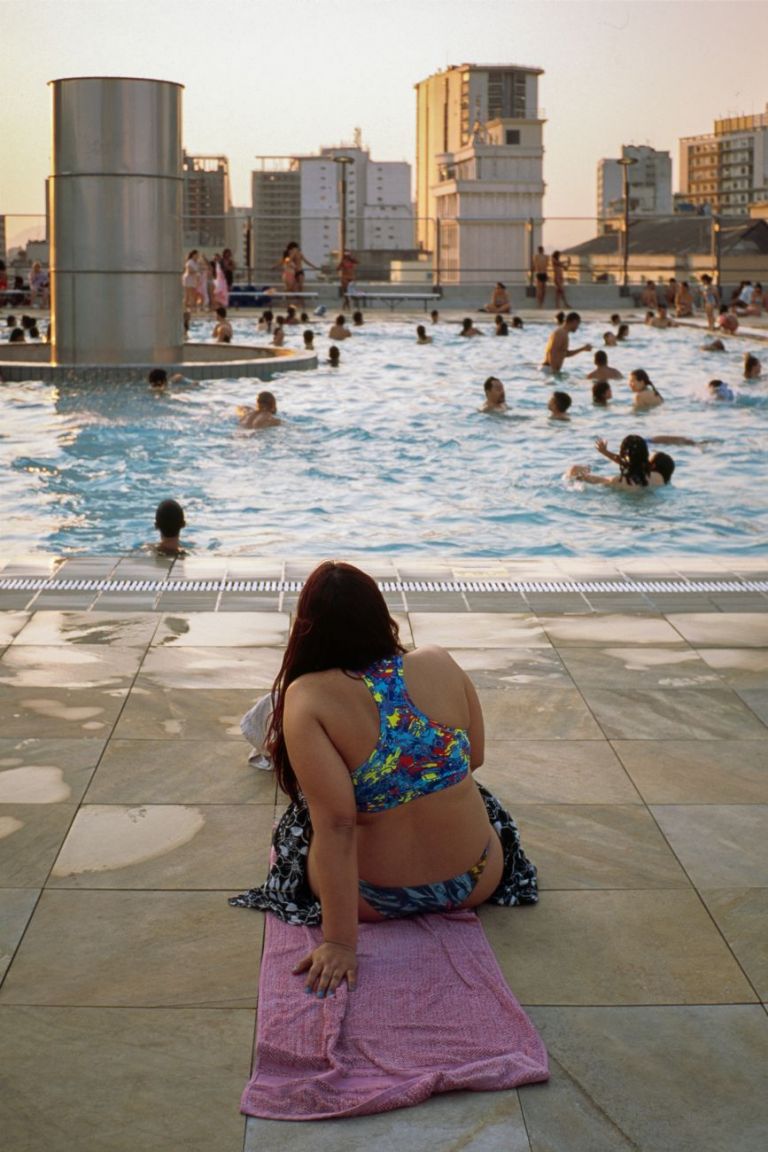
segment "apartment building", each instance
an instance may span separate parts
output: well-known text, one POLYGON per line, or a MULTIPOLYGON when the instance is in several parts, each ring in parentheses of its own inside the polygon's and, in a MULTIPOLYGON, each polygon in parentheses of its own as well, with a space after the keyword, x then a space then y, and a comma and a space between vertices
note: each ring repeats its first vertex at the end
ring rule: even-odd
POLYGON ((723 118, 715 121, 712 134, 681 138, 680 143, 680 196, 693 205, 703 207, 714 213, 735 216, 749 216, 750 205, 768 200, 768 104, 764 113, 723 118))
MULTIPOLYGON (((629 208, 633 216, 654 216, 671 215, 673 211, 672 182, 672 162, 669 152, 657 150, 649 146, 623 145, 621 151, 621 160, 633 161, 628 170, 629 196, 629 208)), ((597 214, 599 230, 603 230, 609 222, 622 215, 624 209, 623 166, 618 159, 600 159, 597 168, 597 214)))
POLYGON ((481 283, 498 279, 522 282, 526 278, 532 245, 539 244, 545 186, 543 178, 543 117, 538 104, 538 79, 543 69, 511 65, 461 64, 432 75, 416 84, 417 104, 416 204, 419 247, 435 253, 435 263, 443 282, 481 283))
POLYGON ((410 165, 404 162, 374 161, 364 147, 356 145, 322 148, 318 154, 292 157, 257 157, 258 167, 252 174, 253 227, 255 263, 259 268, 278 262, 287 241, 294 239, 299 242, 307 259, 318 266, 336 266, 341 240, 343 214, 346 247, 353 250, 362 264, 375 258, 377 254, 412 252, 415 247, 410 165))
POLYGON ((195 247, 206 250, 210 256, 214 250, 227 246, 228 234, 226 219, 231 207, 229 172, 229 164, 226 156, 194 156, 183 152, 182 168, 183 182, 183 224, 184 248, 190 249, 195 247))

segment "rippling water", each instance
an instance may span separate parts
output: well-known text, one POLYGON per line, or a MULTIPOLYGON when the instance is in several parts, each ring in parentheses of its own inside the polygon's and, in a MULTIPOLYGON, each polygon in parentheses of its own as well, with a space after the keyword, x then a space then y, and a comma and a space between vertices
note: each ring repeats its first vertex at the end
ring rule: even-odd
MULTIPOLYGON (((768 438, 768 346, 734 340, 720 356, 699 352, 703 334, 683 328, 662 332, 633 325, 628 345, 609 350, 610 363, 625 373, 644 366, 667 403, 648 414, 633 414, 626 382, 613 383, 614 401, 608 411, 594 408, 585 374, 593 367, 589 353, 572 359, 558 386, 573 395, 570 424, 549 422, 545 405, 553 384, 537 368, 549 328, 533 324, 504 338, 462 340, 454 323, 432 327, 433 345, 415 344, 415 323, 374 316, 342 346, 342 366, 278 375, 270 385, 246 379, 213 380, 153 395, 143 381, 119 386, 0 384, 0 439, 2 539, 5 549, 118 554, 151 539, 155 505, 169 495, 184 504, 189 526, 184 538, 198 550, 268 554, 347 555, 378 550, 472 556, 661 553, 764 552, 768 532, 765 455, 768 438), (679 434, 713 441, 702 447, 669 447, 678 467, 670 487, 652 492, 624 493, 574 485, 563 476, 570 463, 586 462, 609 475, 614 467, 596 455, 592 441, 602 434, 613 449, 627 433, 679 434), (284 426, 260 432, 245 432, 235 424, 234 406, 252 401, 261 386, 275 391, 284 426), (511 411, 503 417, 480 414, 483 380, 492 373, 503 379, 511 411), (706 401, 706 382, 717 375, 737 390, 737 403, 717 405, 706 401), (741 363, 745 350, 761 356, 767 374, 762 382, 742 382, 741 363)), ((575 340, 602 346, 603 321, 583 325, 575 340)), ((235 318, 236 340, 264 344, 253 323, 235 318)), ((326 359, 326 323, 316 328, 319 358, 326 359)), ((207 338, 211 325, 198 321, 192 337, 207 338)), ((289 336, 288 345, 301 345, 300 327, 289 336)))

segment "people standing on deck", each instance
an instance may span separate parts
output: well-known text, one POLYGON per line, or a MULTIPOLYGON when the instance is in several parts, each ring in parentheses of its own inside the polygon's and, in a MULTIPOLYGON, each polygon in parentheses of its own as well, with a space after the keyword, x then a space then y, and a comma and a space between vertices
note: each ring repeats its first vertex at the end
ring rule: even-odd
POLYGON ((575 349, 569 349, 569 336, 577 331, 581 322, 581 316, 575 312, 571 312, 566 315, 564 323, 551 332, 546 347, 542 367, 549 369, 553 374, 560 371, 566 358, 574 356, 582 352, 592 350, 592 344, 587 344, 575 349))
POLYGON ((350 252, 345 250, 337 266, 337 271, 339 274, 339 295, 343 301, 343 306, 351 307, 348 296, 351 285, 353 285, 356 279, 358 262, 355 256, 350 252))
POLYGON ((565 294, 565 273, 570 265, 570 259, 562 257, 559 251, 554 251, 551 260, 552 266, 553 280, 555 291, 555 304, 556 308, 562 306, 564 309, 569 307, 565 294))
POLYGON ((693 297, 689 285, 687 281, 683 281, 677 287, 675 299, 675 313, 677 317, 681 318, 694 316, 694 308, 693 297))
POLYGON ((198 308, 199 300, 199 277, 200 271, 198 261, 199 252, 196 248, 189 252, 186 260, 182 277, 182 286, 184 290, 184 309, 190 312, 198 308))
POLYGON ((548 259, 542 246, 539 246, 537 252, 534 256, 532 269, 535 283, 536 300, 538 308, 542 308, 544 304, 546 292, 546 287, 548 279, 548 259))
POLYGON ((302 252, 297 242, 291 240, 285 248, 281 263, 283 284, 286 294, 303 293, 305 276, 304 269, 305 263, 314 270, 319 271, 318 266, 314 265, 302 252))
POLYGON ((231 290, 234 279, 235 263, 231 248, 225 248, 222 253, 221 258, 221 264, 226 281, 228 289, 231 290))
POLYGON ((715 310, 718 306, 719 302, 719 295, 713 283, 712 277, 707 274, 703 274, 701 278, 701 292, 702 304, 707 321, 708 328, 711 330, 715 328, 715 310))
POLYGON ((652 280, 647 280, 640 297, 640 302, 643 307, 655 310, 658 305, 657 291, 655 282, 652 280))

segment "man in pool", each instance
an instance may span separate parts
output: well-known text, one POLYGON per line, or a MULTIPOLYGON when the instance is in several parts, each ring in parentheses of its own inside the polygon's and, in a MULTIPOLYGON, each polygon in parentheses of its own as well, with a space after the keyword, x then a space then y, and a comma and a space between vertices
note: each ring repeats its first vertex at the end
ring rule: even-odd
POLYGON ((256 430, 281 425, 282 421, 277 417, 277 403, 273 394, 268 391, 263 391, 258 394, 255 409, 239 406, 237 410, 239 423, 245 428, 251 430, 256 430))
POLYGON ((567 413, 572 403, 570 395, 561 391, 554 391, 552 394, 548 403, 548 408, 550 415, 550 419, 558 421, 571 421, 567 413))
POLYGON ((493 376, 489 376, 484 383, 485 401, 480 411, 488 413, 501 413, 508 411, 508 406, 506 402, 504 386, 500 380, 493 376))
POLYGON ((160 555, 177 556, 185 551, 180 542, 180 532, 186 526, 186 522, 183 509, 179 503, 172 499, 166 499, 157 506, 155 517, 155 527, 160 534, 160 541, 155 545, 155 549, 160 555))
POLYGON ((592 350, 592 344, 586 344, 573 350, 569 349, 569 336, 577 331, 581 322, 581 316, 575 312, 571 312, 566 315, 564 323, 556 328, 551 332, 546 346, 542 367, 554 374, 561 370, 565 359, 576 355, 582 352, 592 350))
POLYGON ((593 371, 587 374, 587 380, 604 382, 606 381, 622 379, 622 373, 618 370, 609 366, 607 353, 603 350, 597 350, 594 355, 594 359, 595 367, 593 371))

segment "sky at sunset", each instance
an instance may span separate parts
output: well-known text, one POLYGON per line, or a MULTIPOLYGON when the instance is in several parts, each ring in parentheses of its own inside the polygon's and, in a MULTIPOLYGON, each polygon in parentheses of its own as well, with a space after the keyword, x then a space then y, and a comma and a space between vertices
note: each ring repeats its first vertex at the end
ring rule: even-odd
POLYGON ((594 213, 597 160, 618 154, 622 143, 649 144, 672 152, 677 183, 677 138, 711 130, 714 117, 764 111, 768 100, 768 72, 764 51, 768 38, 768 5, 761 0, 417 0, 150 0, 0 0, 3 58, 0 74, 0 214, 43 213, 44 180, 49 170, 50 112, 49 79, 81 75, 150 76, 184 83, 184 145, 192 153, 222 153, 229 156, 234 203, 250 206, 250 175, 255 154, 313 153, 321 146, 350 142, 357 125, 375 159, 415 161, 415 83, 439 69, 464 62, 529 65, 544 68, 539 93, 545 116, 545 213, 549 216, 589 216, 594 213))

